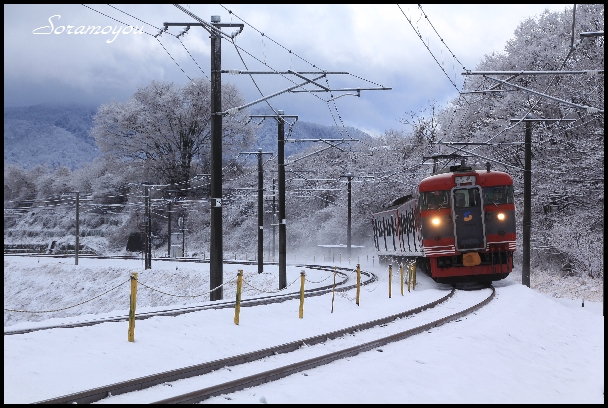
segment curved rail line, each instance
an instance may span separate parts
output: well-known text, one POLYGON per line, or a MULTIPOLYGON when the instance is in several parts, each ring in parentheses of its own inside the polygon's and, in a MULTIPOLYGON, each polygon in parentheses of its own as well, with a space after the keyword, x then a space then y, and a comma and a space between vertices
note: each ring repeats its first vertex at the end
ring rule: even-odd
MULTIPOLYGON (((182 314, 211 309, 231 308, 235 308, 235 301, 221 301, 210 304, 195 306, 189 306, 178 308, 161 310, 150 312, 136 313, 136 320, 142 320, 159 316, 176 316, 182 314)), ((17 330, 5 330, 3 335, 11 335, 22 334, 31 332, 56 328, 69 328, 89 326, 103 323, 112 322, 128 321, 128 314, 121 316, 104 318, 93 320, 85 321, 17 330)), ((241 307, 245 307, 263 305, 282 302, 300 297, 300 291, 286 293, 266 296, 243 299, 241 301, 241 307)), ((345 291, 356 287, 356 284, 346 285, 349 279, 348 274, 343 271, 351 271, 353 268, 336 267, 336 271, 343 279, 336 283, 336 291, 345 291)), ((319 296, 332 291, 333 284, 305 290, 305 297, 319 296)), ((360 283, 362 286, 370 284, 377 280, 376 275, 370 272, 361 271, 361 275, 368 277, 360 283)), ((310 269, 325 270, 330 272, 334 272, 334 267, 319 265, 295 265, 310 269)), ((249 264, 244 261, 237 263, 242 264, 249 264)), ((257 264, 257 262, 251 262, 251 264, 257 264)))
MULTIPOLYGON (((336 360, 358 355, 360 353, 374 349, 384 345, 404 339, 460 318, 482 307, 491 301, 495 295, 495 289, 492 285, 488 287, 492 289, 491 295, 479 303, 464 310, 426 324, 401 332, 345 349, 281 367, 238 379, 177 396, 154 402, 154 404, 193 403, 198 403, 211 397, 234 392, 280 379, 296 373, 331 363, 336 360)), ((453 289, 449 296, 455 293, 453 289)))
MULTIPOLYGON (((107 397, 145 389, 164 383, 199 376, 217 370, 258 360, 278 354, 289 353, 297 350, 301 347, 314 345, 346 335, 386 324, 398 319, 411 316, 444 303, 454 295, 456 289, 452 289, 446 296, 422 306, 389 316, 339 330, 256 351, 183 368, 160 373, 68 395, 38 402, 42 404, 59 403, 92 403, 107 397)), ((160 401, 156 403, 196 403, 214 396, 233 392, 279 379, 295 373, 329 363, 335 360, 355 355, 386 344, 403 339, 464 316, 480 308, 489 302, 495 295, 495 287, 489 286, 492 291, 491 295, 481 302, 467 309, 418 327, 343 350, 239 379, 160 401)))

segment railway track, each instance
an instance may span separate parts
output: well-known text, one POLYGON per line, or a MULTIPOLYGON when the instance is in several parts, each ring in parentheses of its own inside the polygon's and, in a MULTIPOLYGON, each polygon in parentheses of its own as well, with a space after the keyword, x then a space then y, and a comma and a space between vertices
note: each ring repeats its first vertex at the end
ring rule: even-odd
MULTIPOLYGON (((482 300, 457 312, 451 314, 453 307, 446 306, 456 293, 462 297, 470 296, 468 292, 453 289, 445 296, 422 306, 396 314, 335 331, 248 353, 118 383, 39 402, 40 404, 61 403, 90 403, 100 401, 109 396, 120 398, 111 402, 128 403, 142 403, 142 398, 153 403, 196 403, 218 395, 226 394, 280 379, 298 372, 304 371, 386 345, 409 337, 461 318, 479 309, 491 301, 496 293, 494 287, 488 286, 489 295, 482 300), (198 383, 192 386, 195 390, 161 399, 153 399, 159 395, 158 386, 155 392, 145 397, 140 393, 128 394, 137 391, 145 390, 158 385, 186 379, 191 381, 214 376, 220 378, 210 379, 202 388, 198 383), (359 344, 353 346, 327 345, 333 342, 339 342, 348 335, 356 335, 359 344), (430 322, 417 323, 413 328, 411 318, 425 317, 424 311, 434 311, 442 317, 436 318, 429 316, 430 322), (268 359, 283 358, 285 359, 274 363, 279 367, 268 369, 268 359), (328 348, 339 349, 328 353, 328 348), (310 357, 312 350, 316 350, 315 355, 310 357), (247 362, 258 366, 253 368, 247 362)), ((165 395, 175 387, 162 388, 160 394, 165 395)))
MULTIPOLYGON (((136 313, 136 320, 145 320, 153 317, 166 316, 177 316, 183 314, 212 309, 235 308, 235 301, 218 301, 210 304, 195 306, 188 306, 141 313, 136 313)), ((119 316, 62 324, 15 330, 5 330, 3 335, 14 335, 57 328, 69 328, 90 326, 102 323, 128 321, 128 312, 126 314, 119 316)), ((241 307, 246 307, 264 305, 275 303, 280 303, 289 300, 299 298, 300 294, 299 290, 291 292, 259 297, 247 298, 241 300, 241 307)), ((336 282, 336 291, 345 291, 356 287, 356 284, 347 284, 349 280, 348 272, 352 272, 352 268, 336 267, 336 273, 340 276, 340 280, 336 282)), ((331 292, 334 284, 324 286, 305 290, 305 297, 319 296, 331 292)), ((361 284, 362 286, 370 284, 377 280, 376 275, 370 272, 361 271, 362 279, 361 284)), ((298 267, 334 272, 334 267, 319 265, 296 265, 298 267)), ((251 261, 236 261, 233 263, 257 265, 257 262, 251 261)), ((104 257, 101 259, 123 259, 114 257, 104 257)), ((203 260, 193 260, 190 262, 197 262, 203 260)))

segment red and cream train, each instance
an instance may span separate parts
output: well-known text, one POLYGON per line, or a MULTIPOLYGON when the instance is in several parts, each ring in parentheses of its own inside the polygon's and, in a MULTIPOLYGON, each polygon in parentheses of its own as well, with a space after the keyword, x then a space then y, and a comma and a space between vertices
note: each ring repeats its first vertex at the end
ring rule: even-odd
POLYGON ((396 200, 384 210, 373 215, 373 230, 376 249, 380 263, 416 261, 417 267, 440 283, 477 282, 489 282, 505 278, 512 270, 516 239, 515 207, 513 193, 513 181, 510 175, 504 172, 491 170, 488 164, 485 170, 468 167, 463 163, 423 179, 419 184, 417 193, 396 200))

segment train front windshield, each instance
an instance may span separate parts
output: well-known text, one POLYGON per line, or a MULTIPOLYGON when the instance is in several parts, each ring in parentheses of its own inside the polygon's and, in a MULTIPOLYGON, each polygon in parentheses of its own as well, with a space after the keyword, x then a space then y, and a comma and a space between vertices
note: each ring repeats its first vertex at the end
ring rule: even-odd
POLYGON ((484 203, 485 205, 496 204, 514 204, 513 191, 513 186, 493 186, 491 187, 486 187, 483 189, 484 203))
POLYGON ((420 209, 423 210, 447 208, 450 206, 450 202, 449 191, 432 191, 430 192, 424 192, 420 194, 420 209))

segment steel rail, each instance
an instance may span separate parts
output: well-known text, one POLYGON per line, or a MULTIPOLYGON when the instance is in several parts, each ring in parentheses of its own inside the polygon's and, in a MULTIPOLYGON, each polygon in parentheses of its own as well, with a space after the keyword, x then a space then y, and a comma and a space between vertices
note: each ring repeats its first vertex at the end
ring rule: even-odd
MULTIPOLYGON (((395 320, 413 315, 434 307, 444 302, 453 296, 456 289, 452 289, 448 294, 439 299, 416 308, 382 318, 334 331, 272 347, 183 368, 160 373, 93 389, 67 395, 38 402, 40 404, 75 403, 90 403, 98 401, 107 397, 145 389, 159 384, 202 375, 226 367, 234 366, 262 359, 270 356, 292 352, 305 345, 310 346, 363 330, 389 323, 395 320)), ((249 376, 239 381, 245 380, 245 388, 251 386, 249 376)), ((222 385, 211 387, 215 390, 220 390, 220 394, 224 393, 222 385)), ((169 401, 165 400, 157 403, 173 403, 182 401, 169 401)), ((231 381, 229 386, 233 389, 235 381, 231 381)), ((191 392, 186 399, 191 399, 191 392)), ((205 399, 213 395, 208 395, 202 399, 205 399)), ((181 396, 172 399, 185 397, 181 396)), ((209 391, 205 391, 206 396, 209 391)))
POLYGON ((214 396, 231 393, 286 377, 296 373, 324 365, 343 358, 355 356, 360 353, 374 349, 384 345, 404 339, 460 318, 482 307, 491 301, 495 295, 495 289, 492 285, 488 287, 492 289, 491 295, 481 302, 464 310, 434 321, 411 329, 339 351, 327 354, 260 373, 177 396, 154 402, 154 404, 197 403, 214 396))

